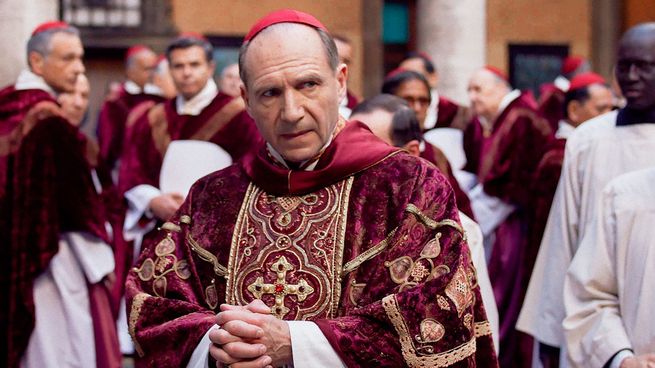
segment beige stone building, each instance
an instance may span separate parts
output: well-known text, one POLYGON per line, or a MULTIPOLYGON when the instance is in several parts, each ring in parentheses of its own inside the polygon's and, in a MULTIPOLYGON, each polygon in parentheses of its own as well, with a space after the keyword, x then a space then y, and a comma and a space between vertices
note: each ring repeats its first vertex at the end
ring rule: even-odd
POLYGON ((6 51, 0 62, 0 84, 12 83, 21 68, 25 67, 25 43, 32 28, 41 21, 52 19, 64 19, 81 27, 86 50, 86 64, 92 85, 91 116, 95 116, 109 82, 122 79, 123 57, 126 48, 137 43, 149 44, 158 51, 163 51, 168 41, 180 31, 192 31, 202 33, 216 45, 219 64, 233 59, 241 39, 255 20, 270 11, 286 7, 306 11, 315 15, 334 33, 350 38, 354 46, 355 54, 349 82, 351 89, 361 96, 370 96, 378 91, 384 74, 394 67, 407 51, 420 50, 432 56, 440 73, 440 93, 467 104, 465 87, 470 72, 487 63, 505 70, 511 75, 529 77, 538 65, 546 65, 551 75, 564 54, 574 54, 590 58, 598 72, 609 76, 615 51, 616 40, 625 29, 639 22, 655 19, 655 8, 650 0, 551 0, 547 1, 515 0, 335 0, 326 1, 304 0, 4 0, 0 2, 0 47, 6 51))

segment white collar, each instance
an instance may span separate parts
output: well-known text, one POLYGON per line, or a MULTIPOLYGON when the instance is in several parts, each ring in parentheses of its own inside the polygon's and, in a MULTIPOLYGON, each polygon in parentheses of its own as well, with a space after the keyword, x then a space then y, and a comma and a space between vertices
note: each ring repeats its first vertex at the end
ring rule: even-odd
POLYGON ((134 82, 130 80, 126 80, 123 84, 123 87, 125 91, 129 94, 134 95, 139 94, 143 92, 142 88, 140 87, 134 82))
POLYGON ((352 113, 352 110, 347 106, 348 104, 348 96, 346 95, 341 100, 339 104, 339 114, 344 117, 344 118, 349 119, 352 113))
POLYGON ((181 94, 176 97, 176 110, 179 115, 189 115, 196 116, 200 114, 204 108, 208 106, 211 103, 218 93, 218 89, 216 84, 212 78, 211 77, 201 91, 190 99, 186 100, 181 94))
POLYGON ((565 120, 560 120, 558 123, 558 128, 555 134, 555 137, 559 139, 568 139, 568 137, 572 134, 575 129, 576 128, 565 120))
POLYGON ((568 79, 561 75, 559 75, 554 81, 553 83, 556 87, 564 92, 567 92, 570 86, 570 82, 568 79))
POLYGON ((438 115, 439 95, 437 89, 431 89, 430 93, 431 95, 431 101, 424 122, 424 129, 426 130, 431 129, 436 126, 436 123, 438 119, 438 115))
MULTIPOLYGON (((495 121, 511 103, 521 95, 520 90, 514 89, 503 97, 499 105, 498 111, 494 120, 495 121)), ((478 119, 484 130, 490 133, 493 127, 493 122, 488 121, 487 119, 482 116, 478 116, 478 119)))
POLYGON ((37 75, 31 71, 26 69, 21 72, 18 77, 16 83, 14 87, 17 90, 22 90, 35 89, 42 90, 48 93, 54 97, 58 94, 46 82, 42 77, 37 75))
POLYGON ((163 91, 157 85, 150 83, 146 83, 143 89, 143 93, 163 97, 164 95, 163 91))
POLYGON ((521 95, 521 91, 517 89, 514 89, 503 97, 499 105, 497 116, 500 116, 507 107, 515 100, 521 95))

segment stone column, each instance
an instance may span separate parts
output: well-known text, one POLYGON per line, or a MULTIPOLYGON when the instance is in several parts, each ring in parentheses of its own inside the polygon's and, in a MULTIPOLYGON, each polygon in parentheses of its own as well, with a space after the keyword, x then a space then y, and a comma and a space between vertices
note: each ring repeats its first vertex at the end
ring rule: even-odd
POLYGON ((468 105, 468 98, 466 92, 466 88, 470 75, 477 69, 485 65, 486 45, 486 0, 418 0, 417 5, 418 40, 418 49, 427 53, 432 57, 436 65, 439 76, 438 90, 440 94, 460 103, 468 105))
POLYGON ((0 3, 0 50, 3 50, 3 54, 0 60, 0 88, 9 84, 13 84, 20 71, 27 66, 26 45, 32 31, 38 24, 46 21, 58 19, 58 2, 51 0, 2 0, 0 3))

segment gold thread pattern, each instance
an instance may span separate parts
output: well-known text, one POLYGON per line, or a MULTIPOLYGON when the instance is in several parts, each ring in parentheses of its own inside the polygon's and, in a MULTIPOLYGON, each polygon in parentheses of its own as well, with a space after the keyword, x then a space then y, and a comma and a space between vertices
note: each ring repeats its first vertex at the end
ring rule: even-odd
POLYGON ((465 343, 450 350, 436 354, 424 355, 419 355, 418 349, 414 345, 407 326, 400 312, 395 295, 391 294, 382 299, 382 303, 386 313, 393 325, 398 335, 401 346, 401 351, 406 363, 410 368, 417 367, 423 368, 432 367, 447 367, 465 359, 473 355, 476 351, 476 341, 475 336, 465 343))
POLYGON ((362 264, 367 261, 375 257, 387 248, 388 244, 390 240, 395 234, 398 228, 396 227, 390 232, 388 236, 376 245, 363 252, 359 255, 350 261, 345 264, 342 271, 342 277, 358 268, 362 264))
POLYGON ((476 338, 478 337, 490 335, 492 334, 492 331, 491 326, 489 321, 482 321, 480 322, 475 322, 474 325, 474 333, 476 338))
POLYGON ((453 302, 458 313, 460 318, 466 310, 475 303, 475 295, 471 286, 471 278, 466 271, 467 269, 460 260, 460 264, 448 285, 446 286, 445 291, 446 296, 453 302))
POLYGON ((191 275, 191 271, 188 262, 184 259, 178 260, 176 255, 172 253, 176 250, 176 245, 169 232, 166 237, 159 242, 155 248, 156 259, 146 258, 143 262, 140 267, 134 269, 141 281, 148 282, 152 281, 152 288, 155 295, 161 297, 165 296, 168 282, 166 278, 166 274, 173 273, 179 278, 186 281, 191 275))
POLYGON ((161 227, 160 229, 168 231, 176 232, 180 232, 181 230, 180 226, 177 225, 171 222, 165 222, 161 227))
POLYGON ((342 181, 308 194, 293 196, 277 196, 269 195, 253 184, 249 185, 235 225, 227 268, 226 301, 231 304, 244 305, 255 299, 260 299, 271 308, 271 313, 280 318, 298 320, 336 317, 340 300, 343 259, 343 253, 349 196, 354 178, 352 176, 342 181))
POLYGON ((129 323, 129 332, 131 336, 134 343, 135 349, 141 358, 144 356, 144 352, 141 347, 137 339, 136 332, 136 324, 140 315, 143 305, 146 299, 150 297, 150 295, 143 293, 139 293, 134 297, 132 305, 130 312, 129 323))
POLYGON ((466 236, 464 231, 460 224, 456 221, 451 219, 446 219, 438 222, 430 218, 426 215, 415 205, 410 203, 406 206, 406 211, 413 214, 425 225, 429 228, 433 230, 444 226, 448 226, 453 228, 459 232, 462 237, 462 239, 466 240, 466 236))
POLYGON ((186 239, 189 244, 191 248, 198 256, 202 260, 211 263, 214 271, 216 275, 222 277, 226 277, 228 272, 226 267, 222 265, 218 262, 218 258, 213 254, 202 247, 193 239, 190 233, 187 233, 186 239))

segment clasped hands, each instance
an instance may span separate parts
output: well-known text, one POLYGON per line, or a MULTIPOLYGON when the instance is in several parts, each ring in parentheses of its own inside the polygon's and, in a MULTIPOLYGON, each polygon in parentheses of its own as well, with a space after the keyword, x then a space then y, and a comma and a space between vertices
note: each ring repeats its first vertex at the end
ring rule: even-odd
POLYGON ((276 318, 270 314, 270 309, 260 300, 256 300, 245 306, 235 306, 224 304, 220 306, 221 312, 216 315, 216 323, 222 328, 210 330, 209 338, 212 343, 209 350, 210 355, 218 362, 217 367, 228 366, 232 368, 253 368, 276 367, 292 362, 291 342, 289 328, 287 323, 276 318))

